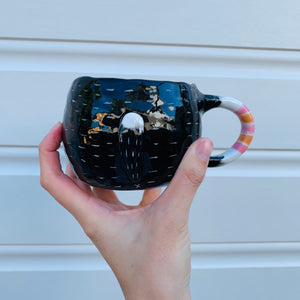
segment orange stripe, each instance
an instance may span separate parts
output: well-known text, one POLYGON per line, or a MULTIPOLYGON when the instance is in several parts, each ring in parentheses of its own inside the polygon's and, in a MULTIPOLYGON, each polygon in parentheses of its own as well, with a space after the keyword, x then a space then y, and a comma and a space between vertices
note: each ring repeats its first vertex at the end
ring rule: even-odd
POLYGON ((239 117, 242 123, 253 123, 254 121, 252 114, 249 112, 247 113, 239 116, 239 117))
POLYGON ((239 137, 238 142, 241 142, 247 145, 249 145, 251 142, 253 138, 253 135, 247 135, 241 134, 239 137))

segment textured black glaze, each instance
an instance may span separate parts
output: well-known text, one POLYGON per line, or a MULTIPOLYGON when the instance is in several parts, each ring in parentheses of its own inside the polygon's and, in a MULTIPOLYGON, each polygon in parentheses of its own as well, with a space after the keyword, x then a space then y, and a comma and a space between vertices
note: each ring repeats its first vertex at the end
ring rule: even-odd
POLYGON ((221 102, 220 97, 212 95, 205 95, 203 100, 198 101, 198 110, 203 113, 207 112, 209 110, 220 106, 221 104, 221 102))
POLYGON ((171 180, 184 154, 189 146, 199 135, 199 123, 198 102, 204 99, 203 95, 197 90, 195 86, 180 82, 174 82, 160 81, 81 77, 74 81, 69 93, 63 121, 64 127, 64 133, 63 138, 65 149, 73 168, 80 179, 93 186, 120 190, 143 189, 163 185, 171 180), (121 129, 122 121, 127 114, 133 112, 142 118, 144 126, 143 132, 137 134, 134 129, 126 128, 121 129))
POLYGON ((211 156, 209 162, 208 167, 217 167, 221 165, 222 163, 222 159, 224 159, 224 156, 222 155, 218 155, 220 156, 211 156))
MULTIPOLYGON (((204 113, 211 109, 219 107, 221 105, 221 101, 219 96, 211 95, 205 95, 203 100, 198 101, 198 108, 199 112, 203 114, 204 113)), ((217 156, 211 156, 209 162, 208 167, 215 167, 220 166, 221 162, 224 157, 223 155, 219 155, 217 156)))

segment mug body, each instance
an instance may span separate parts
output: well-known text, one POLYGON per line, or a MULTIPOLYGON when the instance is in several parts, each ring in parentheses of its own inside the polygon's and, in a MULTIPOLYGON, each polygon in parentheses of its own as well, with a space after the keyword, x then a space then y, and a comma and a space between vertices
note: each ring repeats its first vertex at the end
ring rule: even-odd
POLYGON ((171 180, 188 147, 200 134, 200 115, 198 111, 198 104, 204 96, 199 92, 195 86, 182 82, 102 78, 82 77, 75 80, 69 92, 63 120, 64 129, 63 140, 65 149, 73 169, 80 179, 92 186, 120 190, 144 189, 164 185, 171 180))

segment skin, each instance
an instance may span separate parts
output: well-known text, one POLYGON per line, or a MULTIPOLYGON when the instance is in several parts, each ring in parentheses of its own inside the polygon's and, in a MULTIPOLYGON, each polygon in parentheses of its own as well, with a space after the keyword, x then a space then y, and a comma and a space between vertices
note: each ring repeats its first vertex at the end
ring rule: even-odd
POLYGON ((199 139, 192 144, 186 153, 175 175, 162 194, 160 188, 145 190, 139 206, 128 206, 119 201, 114 191, 100 188, 93 188, 78 179, 68 165, 65 174, 62 170, 58 150, 62 140, 62 123, 57 123, 42 141, 39 147, 41 174, 41 185, 66 209, 73 215, 110 266, 118 280, 126 299, 190 299, 190 280, 191 264, 190 241, 188 223, 190 206, 198 188, 204 178, 210 154, 213 146, 211 141, 206 138, 199 139))

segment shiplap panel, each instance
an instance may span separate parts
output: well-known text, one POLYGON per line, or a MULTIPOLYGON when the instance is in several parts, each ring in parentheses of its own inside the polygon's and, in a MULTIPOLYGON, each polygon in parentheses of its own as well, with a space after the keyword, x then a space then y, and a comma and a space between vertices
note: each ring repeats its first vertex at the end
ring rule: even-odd
MULTIPOLYGON (((300 267, 300 243, 284 243, 191 243, 191 265, 194 270, 236 269, 249 268, 255 269, 260 268, 277 268, 300 267)), ((93 244, 83 244, 77 245, 64 244, 60 245, 0 245, 0 272, 8 272, 73 271, 108 271, 111 269, 93 244)))
MULTIPOLYGON (((3 99, 0 104, 0 109, 3 116, 0 121, 1 130, 0 135, 0 145, 38 145, 44 136, 57 121, 62 120, 64 108, 66 101, 66 96, 72 81, 76 76, 72 74, 59 73, 19 72, 0 72, 0 80, 6 88, 2 94, 3 99)), ((295 81, 268 79, 262 80, 255 79, 209 78, 182 78, 190 83, 195 82, 204 93, 232 96, 241 100, 250 108, 254 116, 256 124, 256 133, 251 148, 256 149, 300 149, 300 140, 296 138, 300 133, 300 129, 294 125, 300 110, 300 102, 295 100, 296 95, 300 95, 300 81, 295 81)), ((211 138, 217 148, 225 148, 231 146, 238 136, 240 126, 235 116, 226 111, 220 109, 216 109, 207 113, 203 120, 204 135, 211 138)))
MULTIPOLYGON (((229 299, 262 300, 296 300, 299 294, 300 267, 299 244, 288 243, 282 244, 264 244, 192 244, 192 268, 191 285, 192 299, 219 300, 229 299)), ((120 288, 113 274, 94 246, 85 245, 42 246, 0 246, 0 288, 3 295, 9 300, 28 299, 63 299, 124 299, 120 288)))
POLYGON ((70 271, 58 271, 46 272, 42 271, 30 272, 0 272, 0 286, 1 292, 4 297, 3 299, 16 300, 22 299, 27 300, 39 299, 48 300, 80 300, 84 299, 95 300, 109 299, 116 300, 124 300, 122 292, 114 275, 111 271, 76 271, 72 270, 70 271))
POLYGON ((121 0, 107 1, 88 0, 83 3, 66 0, 40 1, 36 0, 26 1, 13 0, 6 3, 0 12, 0 37, 18 38, 65 39, 127 42, 183 44, 224 46, 280 48, 300 49, 299 33, 300 29, 300 5, 298 0, 286 0, 283 6, 280 1, 264 0, 229 0, 225 2, 221 0, 204 1, 191 0, 183 2, 178 0, 170 1, 163 1, 155 0, 144 4, 137 0, 119 1, 121 0))
MULTIPOLYGON (((248 177, 257 178, 266 177, 275 178, 300 177, 300 151, 271 151, 249 150, 246 153, 233 163, 227 165, 219 168, 208 168, 206 175, 208 177, 248 177)), ((7 147, 0 147, 0 175, 3 176, 27 176, 38 176, 39 172, 38 147, 7 147)), ((65 169, 67 158, 63 147, 60 147, 59 152, 62 165, 65 169)), ((215 155, 226 150, 224 149, 215 149, 212 154, 215 155)), ((126 193, 131 193, 131 191, 127 191, 126 193)))
MULTIPOLYGON (((219 300, 229 299, 232 300, 298 300, 300 292, 300 267, 288 267, 286 268, 264 268, 222 269, 200 270, 192 270, 191 285, 191 291, 192 299, 219 300)), ((0 286, 2 295, 5 295, 5 299, 14 300, 24 299, 63 300, 69 299, 76 300, 88 299, 93 300, 103 299, 124 300, 121 290, 112 272, 106 271, 59 271, 45 272, 42 271, 38 272, 0 272, 0 286)))
POLYGON ((233 269, 198 270, 192 270, 192 283, 191 287, 192 295, 192 299, 207 300, 261 300, 298 300, 300 292, 300 269, 297 267, 292 267, 288 268, 249 268, 233 269))
MULTIPOLYGON (((249 242, 300 241, 300 224, 299 213, 300 207, 298 191, 300 176, 300 157, 299 151, 278 151, 270 155, 265 151, 255 152, 249 151, 249 155, 242 158, 236 164, 208 170, 207 176, 197 193, 191 211, 191 220, 190 225, 192 242, 249 242)), ((32 147, 25 150, 16 147, 14 151, 9 148, 2 148, 0 158, 1 167, 0 178, 0 244, 45 244, 85 243, 89 241, 79 226, 69 214, 45 191, 39 186, 39 173, 37 149, 32 147)), ((127 203, 135 204, 141 198, 142 192, 119 192, 120 197, 127 203)), ((61 156, 65 159, 62 151, 61 156)))
POLYGON ((180 46, 109 43, 97 43, 49 41, 6 40, 0 38, 0 70, 23 71, 74 72, 112 74, 121 74, 130 76, 140 74, 144 76, 148 75, 157 76, 193 76, 198 74, 210 77, 219 74, 226 77, 243 78, 266 78, 299 79, 300 51, 240 49, 180 46))
POLYGON ((212 242, 239 241, 249 242, 262 241, 299 241, 300 237, 299 208, 300 210, 299 196, 297 192, 299 182, 299 178, 245 178, 237 177, 215 178, 207 178, 203 185, 199 190, 192 207, 191 212, 191 224, 190 229, 193 240, 198 241, 212 242))
POLYGON ((44 190, 39 186, 39 176, 6 176, 0 176, 0 203, 1 207, 0 214, 0 244, 47 244, 51 243, 55 244, 60 243, 87 243, 89 241, 78 224, 68 212, 64 209, 44 190))
MULTIPOLYGON (((184 81, 197 84, 202 93, 233 96, 244 102, 253 112, 256 123, 256 133, 251 149, 300 149, 300 140, 295 137, 300 136, 300 129, 294 125, 300 109, 300 102, 295 100, 300 93, 300 53, 280 51, 264 51, 217 49, 213 50, 200 48, 184 47, 149 46, 73 43, 17 42, 1 41, 0 46, 0 82, 4 87, 0 104, 1 118, 0 145, 37 145, 52 125, 62 118, 67 93, 73 79, 82 75, 89 75, 111 77, 163 79, 184 81)), ((204 135, 212 138, 217 148, 225 148, 230 146, 238 136, 239 126, 237 119, 228 112, 220 110, 212 110, 204 116, 204 135)))

